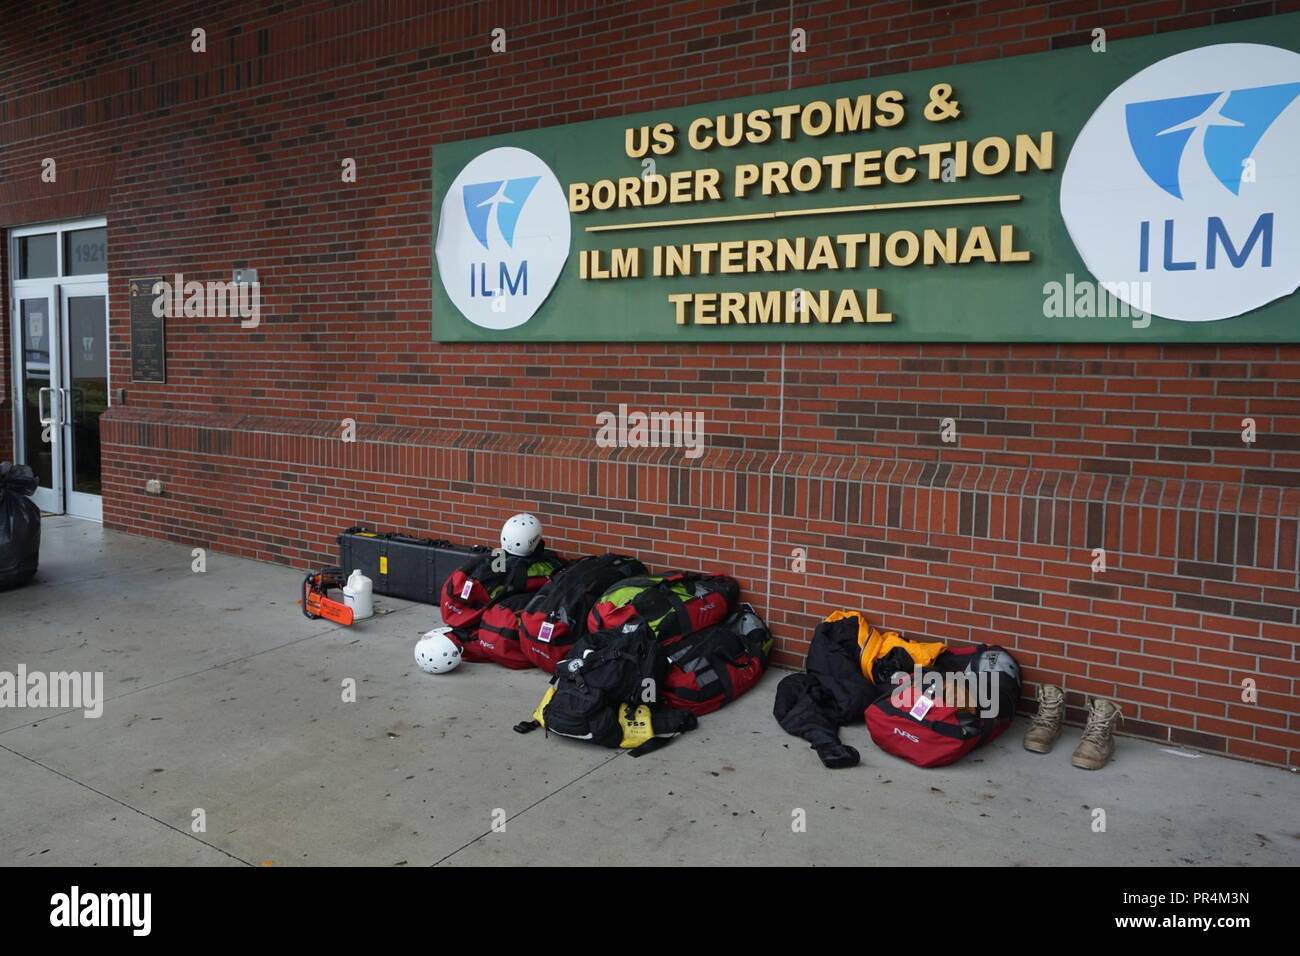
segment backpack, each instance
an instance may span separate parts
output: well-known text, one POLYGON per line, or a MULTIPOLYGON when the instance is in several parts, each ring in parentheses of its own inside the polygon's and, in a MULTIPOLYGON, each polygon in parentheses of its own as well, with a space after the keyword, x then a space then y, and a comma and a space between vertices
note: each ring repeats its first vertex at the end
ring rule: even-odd
POLYGON ((707 575, 673 572, 662 575, 631 577, 618 582, 604 592, 593 606, 588 616, 587 629, 592 633, 603 629, 619 627, 630 621, 646 620, 658 641, 666 641, 720 622, 728 616, 739 597, 740 589, 736 579, 722 575, 707 575))
POLYGON ((534 712, 533 721, 516 727, 522 733, 541 725, 549 733, 587 741, 611 748, 638 749, 655 739, 670 736, 696 727, 694 714, 658 707, 655 697, 663 682, 665 659, 657 639, 643 620, 578 638, 558 668, 548 690, 534 712))
POLYGON ((664 682, 664 701, 670 707, 689 711, 699 716, 713 712, 755 686, 765 670, 774 641, 766 625, 750 605, 744 604, 723 622, 673 641, 664 647, 667 666, 664 682))
POLYGON ((954 686, 955 694, 948 694, 948 686, 933 697, 927 692, 931 673, 941 678, 950 675, 978 675, 975 659, 984 651, 1006 649, 979 645, 947 650, 941 654, 930 668, 924 668, 921 686, 914 686, 911 680, 878 698, 866 707, 864 715, 873 741, 883 750, 922 767, 935 767, 950 764, 1002 734, 1012 723, 1021 688, 1019 682, 999 677, 996 683, 997 701, 987 716, 981 712, 978 699, 972 699, 966 682, 954 686))
POLYGON ((451 573, 442 587, 440 598, 440 609, 444 623, 467 635, 472 633, 486 609, 505 597, 539 590, 564 566, 563 558, 545 548, 544 542, 540 542, 533 553, 526 556, 505 555, 504 570, 496 570, 500 558, 497 552, 486 551, 472 558, 451 573))
POLYGON ((577 726, 578 732, 569 724, 547 724, 547 717, 557 689, 551 686, 534 712, 532 721, 516 725, 515 730, 524 734, 542 725, 546 732, 597 743, 607 747, 631 750, 634 757, 665 745, 678 734, 695 729, 698 725, 698 718, 690 712, 668 708, 653 708, 647 705, 618 704, 616 708, 596 709, 596 721, 577 726), (556 728, 560 726, 570 726, 568 732, 556 728))
POLYGON ((554 673, 557 664, 566 654, 577 639, 587 632, 587 619, 592 605, 602 593, 619 580, 648 573, 646 567, 635 558, 614 554, 583 558, 568 566, 537 592, 521 613, 520 620, 522 626, 521 649, 526 658, 549 673, 554 673))
POLYGON ((463 661, 496 663, 511 669, 533 668, 533 664, 523 653, 520 647, 520 613, 534 595, 531 591, 504 598, 486 609, 474 630, 463 635, 463 661))

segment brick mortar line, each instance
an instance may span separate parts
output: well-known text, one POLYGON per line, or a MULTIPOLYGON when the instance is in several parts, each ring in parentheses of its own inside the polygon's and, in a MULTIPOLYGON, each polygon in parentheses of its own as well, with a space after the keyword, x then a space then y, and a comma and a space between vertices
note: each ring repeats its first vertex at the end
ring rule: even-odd
MULTIPOLYGON (((125 406, 112 406, 114 413, 107 421, 123 426, 141 426, 211 432, 227 432, 232 434, 337 441, 334 435, 288 430, 274 430, 263 427, 241 427, 242 420, 226 425, 138 417, 134 418, 121 411, 125 406)), ((383 446, 442 448, 460 451, 510 451, 488 445, 461 446, 430 442, 412 443, 380 438, 360 441, 356 444, 383 446)), ((538 436, 512 431, 504 434, 511 439, 522 441, 582 444, 589 443, 592 439, 575 436, 538 436)), ((423 426, 367 423, 372 430, 402 430, 429 433, 482 434, 474 431, 430 428, 423 426)), ((1208 484, 1233 484, 1202 479, 1173 479, 1166 476, 1130 476, 1105 473, 1085 473, 1090 477, 1098 479, 1145 481, 1165 480, 1198 481, 1208 484)), ((784 454, 855 461, 856 457, 838 452, 810 450, 789 450, 784 454)), ((1004 468, 1012 470, 1042 470, 1057 474, 1075 474, 1028 466, 1006 465, 975 465, 967 463, 954 463, 949 468, 1004 468)), ((725 446, 714 446, 717 453, 775 455, 775 450, 747 450, 725 446)), ((943 463, 922 459, 895 459, 910 464, 941 467, 943 463)), ((906 446, 922 450, 938 446, 906 446)), ((1186 446, 1198 448, 1220 448, 1225 446, 1186 446)), ((1259 487, 1286 489, 1285 485, 1259 487)), ((1276 449, 1287 453, 1291 449, 1276 449)), ((338 430, 332 425, 331 432, 338 430)))
MULTIPOLYGON (((661 351, 640 351, 638 347, 661 349, 661 342, 625 340, 589 341, 492 342, 452 341, 428 342, 422 330, 410 333, 410 341, 475 352, 481 355, 493 355, 493 349, 506 349, 499 353, 502 358, 522 354, 542 356, 567 353, 569 357, 579 356, 624 357, 624 349, 633 348, 633 354, 666 357, 661 351), (602 351, 589 351, 591 346, 603 346, 602 351)), ((1015 359, 970 357, 942 359, 926 359, 919 353, 904 355, 873 355, 872 358, 896 358, 906 361, 917 360, 987 362, 1069 362, 1143 365, 1147 364, 1164 365, 1180 362, 1199 365, 1281 364, 1300 365, 1298 359, 1282 357, 1241 359, 1231 358, 1167 359, 1097 358, 1043 358, 1015 359)), ((1119 391, 1072 390, 1055 393, 1085 397, 1127 396, 1136 399, 1148 399, 1161 397, 1205 400, 1228 399, 1286 402, 1296 406, 1297 414, 1263 413, 1266 417, 1296 418, 1300 411, 1300 396, 1256 395, 1222 395, 1214 393, 1176 393, 1163 395, 1144 391, 1119 391)), ((1092 377, 1100 379, 1114 379, 1114 375, 1086 371, 1068 372, 1003 371, 975 370, 946 371, 941 369, 911 370, 901 368, 888 370, 889 374, 924 376, 971 376, 1040 377, 1046 379, 1092 377)), ((920 348, 946 347, 952 343, 934 341, 907 343, 856 340, 843 342, 786 342, 806 348, 836 349, 845 346, 894 349, 910 345, 920 348)), ((250 353, 245 359, 247 365, 281 371, 286 369, 313 372, 319 367, 319 360, 307 359, 296 360, 291 356, 284 359, 262 358, 250 353)), ((407 305, 406 299, 378 302, 366 300, 347 314, 320 320, 326 324, 334 322, 345 325, 357 312, 370 315, 404 310, 395 306, 407 305)), ((1079 342, 1037 343, 1059 349, 1084 349, 1100 347, 1123 349, 1142 347, 1168 349, 1186 348, 1186 343, 1158 342, 1143 346, 1119 343, 1079 342)), ((755 349, 755 354, 731 352, 711 357, 759 359, 765 357, 759 351, 782 343, 757 340, 732 342, 709 342, 702 345, 755 349)), ((984 387, 959 385, 948 387, 947 391, 966 390, 973 392, 1006 392, 1028 396, 1042 394, 1042 387, 984 387)), ((727 368, 721 369, 678 364, 635 366, 640 371, 756 371, 761 369, 727 368)), ((1293 351, 1300 346, 1300 342, 1283 342, 1270 346, 1247 346, 1229 342, 1207 342, 1198 346, 1207 349, 1243 349, 1276 348, 1293 351)), ((962 404, 988 404, 988 400, 977 402, 918 401, 900 398, 862 400, 877 404, 952 405, 956 408, 962 404)), ((1201 375, 1159 375, 1135 369, 1133 374, 1141 373, 1141 380, 1157 382, 1191 382, 1208 379, 1201 375)), ((201 386, 169 383, 175 395, 200 399, 208 396, 201 386)), ((1275 382, 1279 379, 1246 375, 1213 378, 1208 380, 1220 382, 1275 382)), ((1039 405, 1028 404, 1001 407, 1058 410, 1073 412, 1090 410, 1083 406, 1039 405)), ((147 411, 196 415, 209 414, 195 409, 146 406, 133 406, 147 411)), ((832 363, 843 360, 841 356, 825 359, 827 365, 815 369, 801 368, 796 374, 818 371, 844 372, 843 368, 832 363)), ((1152 414, 1167 415, 1216 414, 1190 410, 1155 409, 1152 414)), ((304 270, 302 293, 320 292, 321 283, 306 281, 312 274, 304 270)), ((427 307, 427 295, 412 296, 409 305, 412 310, 427 307)), ((978 349, 998 346, 1005 343, 989 342, 964 342, 961 347, 978 349)), ((753 385, 762 383, 758 381, 717 380, 710 383, 717 385, 753 385)), ((509 375, 503 364, 501 375, 485 371, 468 377, 492 378, 509 375)), ((404 224, 409 217, 395 215, 378 220, 404 224)), ((388 353, 378 349, 371 353, 357 353, 366 358, 379 358, 388 353)), ((655 384, 671 383, 679 381, 671 378, 660 383, 647 379, 628 379, 635 382, 646 381, 655 384)), ((1103 413, 1134 411, 1138 409, 1102 408, 1103 413)), ((621 366, 617 368, 608 367, 611 376, 627 371, 627 367, 621 366)), ((575 388, 561 390, 604 394, 593 389, 575 388)), ((901 390, 921 389, 923 385, 891 386, 901 390)), ((578 366, 583 369, 604 369, 608 366, 578 366)), ((285 226, 282 231, 294 232, 297 227, 285 226)), ((199 274, 218 273, 218 269, 208 269, 199 274)), ((855 401, 851 399, 822 399, 821 401, 855 401)), ((1138 426, 1116 425, 1115 428, 1134 428, 1138 426)), ((394 279, 393 282, 409 282, 409 279, 394 279)), ((1003 422, 1007 419, 986 419, 995 422, 1003 422)), ((280 387, 285 393, 296 390, 280 387)), ((347 366, 348 362, 341 360, 337 364, 347 366)), ((694 397, 685 393, 673 393, 688 397, 694 397)), ((345 287, 347 283, 339 282, 339 288, 345 287)), ((300 325, 302 321, 296 320, 291 324, 300 325)), ((913 414, 904 417, 925 417, 913 414)), ((296 258, 286 254, 286 260, 296 258)))
MULTIPOLYGON (((283 70, 273 79, 252 79, 243 86, 243 73, 256 71, 257 66, 275 61, 292 64, 302 52, 320 49, 326 52, 335 44, 405 24, 427 19, 436 23, 446 11, 436 9, 398 20, 389 20, 348 33, 334 34, 259 54, 255 47, 243 59, 227 60, 199 71, 179 73, 143 86, 119 85, 115 88, 90 94, 90 101, 98 104, 124 98, 151 99, 152 105, 126 115, 130 119, 142 118, 162 108, 199 111, 229 99, 245 96, 251 91, 262 91, 261 95, 272 96, 278 87, 287 86, 308 98, 311 85, 322 83, 343 71, 343 79, 358 74, 374 81, 354 88, 352 99, 360 99, 382 87, 383 82, 408 78, 410 61, 399 62, 401 57, 412 54, 418 62, 421 46, 401 46, 374 57, 366 55, 345 59, 345 63, 313 70, 283 70), (209 86, 210 93, 193 95, 172 104, 160 105, 168 86, 209 86), (372 65, 383 58, 395 61, 385 70, 377 70, 372 65), (224 89, 217 89, 232 71, 239 74, 238 83, 226 83, 224 89)), ((35 125, 42 121, 84 109, 85 101, 64 106, 52 106, 15 116, 0 125, 0 130, 19 124, 35 125)), ((221 49, 270 28, 239 24, 242 33, 210 39, 209 50, 221 49)), ((92 79, 116 81, 119 77, 128 81, 131 72, 146 69, 158 59, 144 59, 132 65, 95 75, 92 79)), ((86 85, 88 80, 81 80, 38 90, 11 101, 15 104, 42 96, 55 99, 66 89, 86 85)), ((549 59, 565 53, 567 48, 556 40, 550 42, 557 49, 547 54, 533 47, 533 56, 523 58, 526 64, 549 66, 549 59)), ((437 53, 442 57, 480 48, 483 43, 473 43, 474 34, 451 38, 458 48, 437 53)), ((83 124, 74 127, 77 132, 120 123, 122 116, 109 116, 90 126, 83 124)), ((578 13, 566 12, 556 17, 525 21, 522 25, 529 27, 555 20, 567 22, 578 13)), ((28 144, 43 139, 43 134, 7 141, 11 144, 28 144)), ((446 68, 430 67, 421 72, 445 79, 446 68)), ((783 44, 774 37, 772 54, 780 54, 783 44)), ((471 75, 470 71, 453 69, 453 79, 471 75)), ((182 33, 177 40, 186 49, 188 37, 182 33)), ((627 114, 623 112, 611 112, 605 119, 627 114)), ((295 22, 307 22, 311 16, 301 16, 295 22)), ((456 6, 473 7, 474 0, 456 6)), ((509 29, 516 29, 521 24, 511 24, 509 29)), ((437 48, 440 37, 431 42, 437 48)), ((546 35, 543 27, 539 35, 546 35)))
MULTIPOLYGON (((937 490, 1033 499, 1038 502, 1092 502, 1124 509, 1128 507, 1214 514, 1242 515, 1240 508, 1217 508, 1211 512, 1202 507, 1203 491, 1193 509, 1182 505, 1180 498, 1171 498, 1164 492, 1165 482, 1216 489, 1221 502, 1226 491, 1237 489, 1236 501, 1253 496, 1257 499, 1254 516, 1297 520, 1300 516, 1283 511, 1290 498, 1300 502, 1300 490, 1286 486, 1211 481, 1201 479, 1111 475, 1049 470, 1028 466, 956 463, 948 466, 951 470, 962 469, 961 484, 940 485, 937 490), (978 487, 1001 471, 1026 476, 1019 489, 978 487), (1068 482, 1070 494, 1044 493, 1043 486, 1049 479, 1059 476, 1051 491, 1068 482), (1098 487, 1095 496, 1073 494, 1080 483, 1098 487), (1264 496, 1277 497, 1276 511, 1262 514, 1264 496), (1106 496, 1112 484, 1122 484, 1125 496, 1114 500, 1106 496), (1155 502, 1148 501, 1142 486, 1161 485, 1155 502), (1027 493, 1026 486, 1037 478, 1037 491, 1027 493)), ((829 459, 836 469, 861 459, 824 453, 726 450, 740 459, 735 466, 696 465, 678 461, 656 461, 631 458, 584 457, 518 448, 468 447, 446 444, 412 444, 387 440, 368 440, 355 444, 382 449, 427 450, 468 456, 475 454, 537 458, 572 464, 598 463, 634 467, 673 469, 815 481, 935 490, 935 474, 926 485, 919 473, 914 480, 894 479, 899 469, 945 467, 940 462, 895 458, 888 480, 880 481, 882 465, 870 476, 856 477, 851 474, 800 474, 792 459, 805 463, 810 459, 829 459), (748 467, 743 459, 756 456, 776 459, 769 470, 748 467)), ((239 429, 235 427, 204 426, 118 419, 123 426, 149 425, 264 437, 272 439, 314 441, 332 446, 340 440, 333 437, 239 429)), ((104 444, 156 454, 171 452, 185 455, 224 458, 235 457, 234 453, 140 443, 135 440, 113 437, 104 444)), ((303 458, 243 457, 238 460, 266 465, 311 468, 347 468, 345 461, 328 466, 303 458)), ((467 479, 407 472, 406 477, 437 479, 459 484, 467 479)))
MULTIPOLYGON (((1122 601, 1122 596, 1117 594, 1114 598, 1096 598, 1078 595, 1069 591, 1069 583, 1078 580, 1087 581, 1091 579, 1060 578, 1059 580, 1065 588, 1060 590, 1041 587, 1036 587, 1032 589, 1035 593, 1047 596, 1058 596, 1078 600, 1086 600, 1091 604, 1098 600, 1110 602, 1122 601)), ((1250 640, 1261 641, 1279 645, 1282 649, 1295 642, 1280 638, 1265 637, 1261 634, 1253 635, 1238 635, 1234 633, 1229 633, 1228 638, 1245 637, 1250 640)), ((791 598, 788 594, 783 593, 777 596, 776 605, 785 604, 787 610, 803 605, 802 599, 791 598)), ((1076 613, 1073 609, 1059 608, 1049 604, 1030 605, 1031 607, 1047 610, 1056 610, 1065 613, 1076 613)), ((1148 621, 1148 617, 1144 614, 1140 616, 1127 616, 1115 618, 1119 621, 1127 621, 1139 623, 1144 623, 1148 621)), ((1291 627, 1295 626, 1293 622, 1275 622, 1252 619, 1248 619, 1261 626, 1265 624, 1275 624, 1280 627, 1291 627)), ((1168 593, 1179 594, 1183 592, 1165 590, 1149 583, 1134 586, 1153 590, 1159 593, 1168 593)), ((1194 614, 1200 617, 1204 615, 1219 616, 1219 611, 1184 610, 1184 613, 1194 614)), ((1271 607, 1282 607, 1294 610, 1290 605, 1281 605, 1267 604, 1262 595, 1257 599, 1245 603, 1263 603, 1271 607)), ((941 612, 949 609, 944 605, 935 605, 923 604, 919 607, 941 612)), ((1239 654, 1245 657, 1254 657, 1253 652, 1233 651, 1231 639, 1226 652, 1239 654)), ((1146 638, 1136 638, 1139 642, 1137 653, 1141 654, 1150 653, 1145 649, 1146 638)), ((1104 614, 1091 606, 1085 611, 1078 611, 1077 613, 1093 614, 1104 614)), ((1187 625, 1197 629, 1214 630, 1202 622, 1192 625, 1187 625)), ((970 613, 992 618, 997 616, 991 612, 981 612, 971 611, 970 613)), ((1283 657, 1268 657, 1267 660, 1276 660, 1290 662, 1293 658, 1283 657)), ((1003 602, 1009 604, 1009 611, 1013 611, 1022 605, 1014 602, 1003 602)), ((980 600, 991 601, 999 600, 990 594, 980 598, 980 600)), ((1057 641, 1067 648, 1077 642, 1065 641, 1057 641)), ((767 602, 769 613, 772 608, 772 599, 769 594, 767 602)), ((312 551, 314 547, 307 545, 300 550, 312 551)), ((797 642, 804 639, 796 637, 785 639, 797 642)), ((1110 585, 1122 589, 1129 586, 1121 584, 1110 585)), ((1257 661, 1253 666, 1254 671, 1261 669, 1257 661)), ((233 543, 239 539, 232 535, 229 540, 233 543)), ((1243 666, 1238 669, 1249 670, 1253 668, 1243 666)), ((1104 666, 1121 667, 1117 664, 1108 664, 1104 666)), ((1236 601, 1245 599, 1225 599, 1220 600, 1236 601)), ((888 561, 890 555, 880 555, 888 561)), ((1205 666, 1222 667, 1222 665, 1213 664, 1205 666)), ((959 565, 963 567, 974 567, 977 565, 959 565)), ((1143 685, 1124 685, 1141 688, 1143 685)), ((818 584, 817 590, 826 590, 818 584)), ((1142 575, 1147 572, 1134 572, 1142 575)), ((1085 643, 1081 646, 1094 646, 1085 643)), ((1195 678, 1185 678, 1189 680, 1198 680, 1195 678)), ((1109 682, 1114 683, 1111 679, 1105 679, 1109 682)), ((878 552, 862 552, 872 554, 878 552)), ((1175 641, 1170 636, 1169 641, 1175 641)), ((1056 640, 1049 638, 1044 638, 1048 640, 1056 640)), ((1178 610, 1175 606, 1172 610, 1178 610)))
MULTIPOLYGON (((272 18, 265 17, 238 24, 241 28, 239 34, 222 36, 215 39, 213 49, 227 49, 232 42, 249 44, 252 37, 254 48, 245 59, 227 60, 203 70, 179 73, 146 86, 136 87, 126 86, 96 95, 99 100, 138 94, 143 91, 157 91, 173 85, 193 86, 231 70, 245 70, 248 65, 280 59, 291 62, 304 51, 321 48, 327 49, 335 44, 393 28, 427 19, 435 23, 454 18, 447 15, 476 5, 472 2, 461 2, 435 11, 425 11, 397 20, 384 20, 380 23, 349 32, 335 33, 277 48, 264 55, 257 53, 255 46, 257 33, 283 23, 272 18)), ((242 93, 252 89, 272 89, 279 83, 308 80, 327 75, 330 70, 289 72, 273 80, 255 81, 248 86, 218 91, 206 96, 195 96, 184 101, 184 105, 201 105, 223 96, 242 93)), ((559 22, 564 27, 587 11, 566 11, 553 17, 540 17, 509 24, 511 29, 538 27, 538 37, 548 36, 545 24, 559 22)), ((1017 42, 1033 39, 1045 39, 1049 41, 1056 36, 1069 36, 1079 32, 1081 21, 1102 16, 1114 11, 1093 11, 1088 13, 1071 15, 1071 27, 1067 32, 1032 38, 1022 37, 1017 42)), ((108 72, 95 74, 94 79, 113 79, 129 76, 131 72, 147 68, 153 60, 144 59, 108 72)), ((61 92, 78 84, 83 85, 88 81, 82 80, 41 89, 28 94, 23 99, 45 96, 56 98, 61 92)), ((10 121, 14 123, 48 117, 69 110, 76 109, 75 105, 34 111, 10 121)), ((462 52, 476 48, 464 44, 474 39, 473 33, 449 38, 452 44, 460 48, 447 51, 446 55, 462 52)), ((531 61, 543 61, 552 56, 563 53, 565 48, 559 42, 552 42, 556 49, 554 53, 544 53, 536 47, 531 61)), ((389 51, 385 56, 395 58, 420 51, 420 47, 412 45, 389 51)), ((883 47, 872 47, 876 52, 887 53, 891 48, 922 41, 905 40, 883 47)), ((788 90, 793 89, 792 55, 787 50, 788 90)), ((363 66, 383 56, 369 59, 357 58, 348 61, 347 67, 363 66)), ((771 54, 780 54, 783 45, 778 36, 774 36, 771 54)), ((675 55, 689 55, 683 44, 664 43, 664 48, 682 47, 675 55)), ((291 21, 295 24, 310 22, 313 14, 303 14, 291 21)), ((1006 41, 984 47, 977 46, 970 49, 1002 48, 1006 41)), ((1171 17, 1152 18, 1147 22, 1154 25, 1171 17)), ((728 23, 718 18, 716 25, 726 27, 728 23)), ((282 35, 292 35, 295 30, 281 30, 282 35)), ((394 62, 392 70, 407 65, 394 62)), ((589 35, 588 39, 601 36, 598 32, 589 35)), ((434 45, 439 46, 440 37, 435 36, 434 45)), ((793 2, 789 12, 793 24, 793 2)), ((814 79, 804 74, 800 79, 814 79)), ((893 73, 880 76, 897 75, 893 73)))

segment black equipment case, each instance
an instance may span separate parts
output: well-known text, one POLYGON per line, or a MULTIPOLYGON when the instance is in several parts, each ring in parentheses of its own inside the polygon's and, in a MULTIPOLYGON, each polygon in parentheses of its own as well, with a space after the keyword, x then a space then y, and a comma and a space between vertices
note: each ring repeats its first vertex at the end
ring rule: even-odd
POLYGON ((360 526, 351 526, 338 536, 339 564, 345 577, 357 568, 372 580, 374 593, 437 606, 441 588, 452 572, 472 557, 491 550, 482 546, 465 547, 454 545, 448 541, 416 538, 394 533, 379 533, 360 526))

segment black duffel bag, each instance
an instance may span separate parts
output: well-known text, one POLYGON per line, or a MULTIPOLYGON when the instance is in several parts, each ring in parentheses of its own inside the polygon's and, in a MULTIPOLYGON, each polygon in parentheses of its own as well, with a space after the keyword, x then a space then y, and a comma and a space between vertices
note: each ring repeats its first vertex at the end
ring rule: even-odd
POLYGON ((37 478, 30 467, 2 462, 0 466, 0 591, 22 586, 35 575, 39 558, 41 522, 40 510, 31 499, 38 486, 37 478))

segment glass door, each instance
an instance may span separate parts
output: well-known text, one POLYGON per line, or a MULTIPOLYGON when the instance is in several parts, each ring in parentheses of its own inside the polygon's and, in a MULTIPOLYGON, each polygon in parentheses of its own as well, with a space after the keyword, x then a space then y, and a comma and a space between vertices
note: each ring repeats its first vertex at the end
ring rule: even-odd
POLYGON ((108 406, 107 289, 105 282, 68 283, 60 284, 60 357, 58 426, 61 431, 61 446, 65 508, 67 513, 102 521, 100 434, 99 419, 108 406))
MULTIPOLYGON (((47 513, 65 513, 102 520, 99 420, 109 400, 107 324, 107 230, 103 218, 59 224, 10 229, 12 272, 10 302, 13 383, 14 460, 31 466, 39 481, 34 503, 47 513)), ((0 458, 10 458, 9 449, 0 449, 0 458)))
POLYGON ((17 459, 29 465, 36 474, 39 486, 33 500, 42 511, 58 513, 63 511, 62 431, 59 427, 62 397, 58 353, 60 329, 54 314, 55 286, 51 285, 26 289, 14 300, 15 348, 17 379, 15 425, 17 459))

